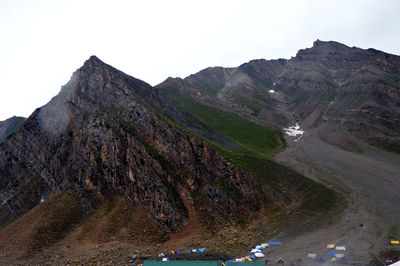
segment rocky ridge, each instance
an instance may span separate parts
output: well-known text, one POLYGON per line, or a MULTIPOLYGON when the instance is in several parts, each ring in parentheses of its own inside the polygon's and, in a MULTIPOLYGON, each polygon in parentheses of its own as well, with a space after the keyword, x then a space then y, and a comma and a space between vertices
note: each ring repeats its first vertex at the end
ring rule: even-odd
POLYGON ((370 143, 385 148, 390 148, 394 151, 400 151, 398 134, 400 127, 400 57, 382 52, 374 49, 362 49, 331 41, 327 42, 316 40, 311 48, 301 50, 292 59, 266 60, 262 59, 250 61, 235 68, 211 68, 203 70, 184 79, 176 78, 169 78, 157 87, 171 96, 175 93, 188 94, 198 101, 211 106, 219 106, 225 110, 237 113, 243 117, 252 121, 281 129, 296 121, 301 122, 303 128, 316 128, 326 122, 370 143))
MULTIPOLYGON (((26 121, 17 133, 11 136, 0 149, 0 194, 2 205, 0 216, 0 221, 3 226, 24 213, 56 191, 79 190, 83 205, 92 209, 101 198, 114 193, 123 195, 136 206, 145 206, 149 209, 153 219, 161 230, 166 233, 176 231, 187 223, 189 216, 180 196, 186 191, 200 196, 207 205, 222 215, 233 217, 246 217, 250 210, 256 210, 261 198, 260 194, 255 190, 252 176, 231 165, 217 152, 211 146, 195 137, 186 134, 160 115, 156 111, 173 117, 175 121, 186 123, 182 114, 173 104, 168 105, 170 100, 158 90, 107 65, 93 56, 77 71, 73 74, 72 78, 48 104, 36 110, 26 121), (217 178, 230 192, 241 194, 244 200, 237 202, 227 192, 215 185, 217 178)), ((272 199, 266 204, 274 204, 272 199)))

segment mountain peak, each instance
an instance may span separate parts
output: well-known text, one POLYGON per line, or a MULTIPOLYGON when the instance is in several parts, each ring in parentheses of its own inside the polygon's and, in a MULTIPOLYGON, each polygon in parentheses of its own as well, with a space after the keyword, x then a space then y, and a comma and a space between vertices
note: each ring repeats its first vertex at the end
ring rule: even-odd
POLYGON ((97 57, 98 56, 93 55, 91 56, 90 56, 88 60, 86 60, 83 66, 83 67, 88 66, 93 66, 104 65, 106 64, 97 57))
POLYGON ((313 48, 320 47, 337 48, 350 48, 344 44, 340 43, 341 42, 331 41, 322 41, 318 39, 313 43, 313 48))

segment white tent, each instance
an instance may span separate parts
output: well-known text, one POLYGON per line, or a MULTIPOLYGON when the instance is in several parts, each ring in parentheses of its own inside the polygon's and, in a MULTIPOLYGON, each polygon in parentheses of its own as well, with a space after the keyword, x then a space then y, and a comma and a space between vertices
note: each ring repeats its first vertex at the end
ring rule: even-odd
POLYGON ((312 254, 308 254, 307 257, 311 259, 316 259, 317 255, 314 253, 310 253, 312 254))

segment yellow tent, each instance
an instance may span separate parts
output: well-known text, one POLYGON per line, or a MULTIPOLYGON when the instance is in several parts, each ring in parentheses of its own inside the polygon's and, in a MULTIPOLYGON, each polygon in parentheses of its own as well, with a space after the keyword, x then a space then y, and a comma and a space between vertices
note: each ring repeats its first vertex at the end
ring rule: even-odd
POLYGON ((396 240, 391 240, 390 243, 393 244, 397 244, 395 245, 400 244, 400 241, 396 240))
POLYGON ((331 260, 331 262, 333 262, 337 261, 336 257, 333 257, 331 260))

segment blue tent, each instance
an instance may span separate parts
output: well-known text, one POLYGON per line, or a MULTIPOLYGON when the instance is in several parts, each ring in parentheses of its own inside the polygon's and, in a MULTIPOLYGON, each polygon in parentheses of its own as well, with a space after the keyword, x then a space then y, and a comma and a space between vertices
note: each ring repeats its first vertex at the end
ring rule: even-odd
POLYGON ((336 254, 336 250, 332 250, 328 252, 328 255, 332 257, 334 257, 336 254))
POLYGON ((268 244, 271 245, 279 245, 282 243, 274 241, 269 241, 268 244))

